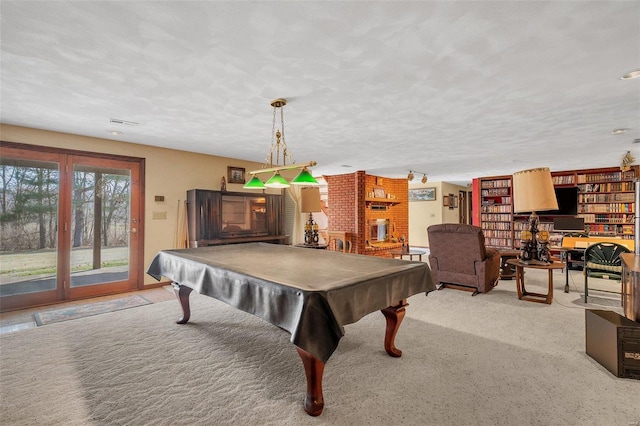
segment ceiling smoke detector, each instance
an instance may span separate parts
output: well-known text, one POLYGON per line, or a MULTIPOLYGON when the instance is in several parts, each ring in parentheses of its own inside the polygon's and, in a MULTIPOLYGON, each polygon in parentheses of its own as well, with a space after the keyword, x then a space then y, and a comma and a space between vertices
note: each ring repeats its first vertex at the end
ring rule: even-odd
POLYGON ((640 69, 637 69, 625 74, 620 78, 624 80, 632 79, 640 77, 640 69))
POLYGON ((612 136, 613 135, 618 135, 623 134, 629 129, 625 128, 619 128, 611 131, 612 136))
POLYGON ((123 120, 120 119, 110 118, 110 123, 117 124, 125 125, 130 126, 136 126, 140 124, 135 122, 123 120))

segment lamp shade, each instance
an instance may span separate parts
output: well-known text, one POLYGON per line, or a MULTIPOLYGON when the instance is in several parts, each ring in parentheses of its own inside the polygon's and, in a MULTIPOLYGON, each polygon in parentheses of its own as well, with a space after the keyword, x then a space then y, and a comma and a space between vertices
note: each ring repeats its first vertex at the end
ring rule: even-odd
POLYGON ((305 167, 301 171, 290 183, 294 185, 299 185, 318 186, 319 184, 317 181, 305 167))
POLYGON ((537 168, 517 172, 513 174, 513 195, 514 213, 534 212, 552 210, 557 210, 558 206, 554 188, 553 182, 549 168, 537 168))
POLYGON ((250 189, 262 189, 266 188, 262 181, 256 176, 254 175, 251 180, 248 181, 243 187, 243 188, 250 189))
POLYGON ((320 193, 319 188, 315 187, 306 187, 301 189, 301 212, 306 213, 318 212, 322 211, 321 206, 320 193))
POLYGON ((276 171, 274 174, 264 185, 269 188, 287 188, 290 186, 286 179, 280 175, 279 171, 276 171))

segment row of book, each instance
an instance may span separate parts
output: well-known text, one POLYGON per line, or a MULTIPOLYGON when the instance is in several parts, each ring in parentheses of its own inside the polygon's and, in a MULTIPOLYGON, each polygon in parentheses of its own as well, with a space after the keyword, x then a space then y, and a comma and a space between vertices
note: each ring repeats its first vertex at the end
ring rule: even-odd
POLYGON ((506 230, 511 230, 511 222, 487 222, 482 224, 482 226, 483 230, 487 229, 506 230))
POLYGON ((510 248, 512 244, 511 245, 512 241, 509 237, 508 239, 502 238, 485 238, 485 244, 490 247, 501 248, 510 248))
POLYGON ((565 185, 574 184, 575 180, 573 175, 564 175, 560 176, 553 176, 552 178, 554 185, 565 185))
MULTIPOLYGON (((514 221, 514 229, 517 230, 527 230, 531 227, 530 226, 529 222, 518 221, 514 221)), ((541 231, 545 231, 552 232, 553 230, 553 223, 540 222, 538 225, 538 230, 541 231)))
POLYGON ((493 188, 491 189, 482 189, 481 194, 483 197, 494 196, 510 195, 510 188, 493 188))
POLYGON ((482 200, 482 205, 504 204, 509 204, 510 206, 512 198, 507 196, 498 196, 496 197, 482 200))
POLYGON ((578 199, 578 203, 597 203, 620 202, 634 202, 634 193, 628 192, 623 192, 621 193, 601 193, 579 194, 578 199))
POLYGON ((582 175, 577 175, 577 179, 578 183, 601 182, 608 182, 624 180, 631 180, 635 179, 635 171, 631 170, 626 172, 620 172, 598 173, 582 175))
POLYGON ((633 215, 629 214, 616 214, 612 215, 604 214, 581 214, 577 216, 584 218, 585 223, 603 223, 630 224, 634 223, 635 219, 633 215))
MULTIPOLYGON (((484 213, 510 213, 511 211, 511 205, 509 204, 504 205, 500 204, 495 204, 493 205, 482 205, 481 208, 481 212, 484 213)), ((504 220, 511 220, 510 215, 508 219, 501 219, 504 220)))
POLYGON ((481 183, 481 187, 484 188, 511 187, 511 181, 508 179, 503 179, 501 180, 492 180, 482 181, 481 183))
POLYGON ((586 192, 613 192, 630 191, 634 191, 634 182, 617 182, 615 183, 600 183, 586 184, 578 185, 579 192, 585 193, 586 192))
POLYGON ((589 234, 625 234, 629 235, 634 233, 634 225, 626 225, 604 224, 590 224, 585 226, 585 228, 589 234))
POLYGON ((493 230, 489 230, 483 229, 483 234, 484 234, 486 238, 510 238, 512 234, 510 230, 509 231, 493 230))
POLYGON ((634 213, 634 203, 610 203, 608 204, 580 204, 578 207, 578 213, 634 213))
POLYGON ((481 215, 481 219, 483 223, 487 221, 499 221, 510 222, 511 220, 511 215, 509 214, 498 214, 484 213, 482 214, 481 215))

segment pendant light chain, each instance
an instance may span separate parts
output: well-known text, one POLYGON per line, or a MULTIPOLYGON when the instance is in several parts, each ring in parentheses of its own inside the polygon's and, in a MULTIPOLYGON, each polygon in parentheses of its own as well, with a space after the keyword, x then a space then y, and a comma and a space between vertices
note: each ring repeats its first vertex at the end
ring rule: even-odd
POLYGON ((285 135, 283 111, 283 106, 287 104, 282 100, 277 100, 272 103, 273 108, 272 131, 272 138, 270 152, 265 162, 264 168, 269 168, 281 166, 286 166, 288 159, 290 164, 295 164, 292 155, 288 152, 288 148, 286 144, 285 135), (280 108, 280 129, 276 128, 277 109, 280 108), (280 162, 282 152, 282 165, 280 162), (274 154, 275 156, 275 163, 274 160, 274 154))
POLYGON ((287 160, 288 158, 291 164, 295 164, 295 162, 292 157, 292 154, 289 153, 285 138, 285 128, 283 114, 283 105, 280 106, 281 131, 281 135, 283 155, 283 166, 286 166, 287 160))

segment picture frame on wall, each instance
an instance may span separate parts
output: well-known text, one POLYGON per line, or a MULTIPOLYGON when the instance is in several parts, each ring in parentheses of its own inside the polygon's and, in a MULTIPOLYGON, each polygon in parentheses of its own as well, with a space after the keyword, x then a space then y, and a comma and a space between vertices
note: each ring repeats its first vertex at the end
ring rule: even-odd
POLYGON ((449 207, 450 205, 450 193, 449 195, 443 196, 443 206, 445 207, 449 207))
POLYGON ((373 190, 374 194, 374 198, 386 198, 386 193, 384 188, 374 188, 373 190))
POLYGON ((245 182, 245 168, 236 167, 230 166, 228 166, 228 174, 227 179, 228 183, 237 183, 244 184, 245 182))
POLYGON ((436 187, 429 187, 426 188, 409 189, 409 201, 436 201, 436 187))
POLYGON ((448 197, 445 197, 449 199, 448 204, 448 206, 450 210, 456 208, 457 208, 457 197, 453 194, 448 194, 448 197))

